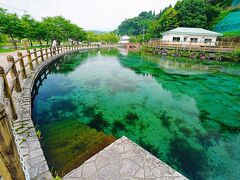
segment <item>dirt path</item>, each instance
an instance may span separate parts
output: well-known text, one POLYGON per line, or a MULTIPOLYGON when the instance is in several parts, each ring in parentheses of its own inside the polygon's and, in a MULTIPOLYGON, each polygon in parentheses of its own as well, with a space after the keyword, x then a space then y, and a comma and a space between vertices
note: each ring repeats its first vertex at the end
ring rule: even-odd
POLYGON ((7 56, 9 55, 13 55, 12 56, 17 59, 17 52, 22 52, 24 56, 26 54, 26 50, 16 50, 18 51, 8 52, 0 53, 0 66, 4 66, 2 67, 6 68, 8 64, 7 60, 7 56))

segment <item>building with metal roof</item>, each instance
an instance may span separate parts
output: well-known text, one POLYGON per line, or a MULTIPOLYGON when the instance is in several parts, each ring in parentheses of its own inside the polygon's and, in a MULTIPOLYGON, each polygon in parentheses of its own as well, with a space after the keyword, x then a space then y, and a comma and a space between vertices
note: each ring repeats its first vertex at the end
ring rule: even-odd
POLYGON ((162 36, 162 41, 167 41, 173 43, 190 44, 195 45, 199 45, 204 46, 202 45, 215 46, 217 43, 217 38, 218 36, 222 36, 223 34, 216 32, 211 31, 201 28, 193 28, 183 27, 179 27, 163 33, 162 32, 163 38, 162 36))

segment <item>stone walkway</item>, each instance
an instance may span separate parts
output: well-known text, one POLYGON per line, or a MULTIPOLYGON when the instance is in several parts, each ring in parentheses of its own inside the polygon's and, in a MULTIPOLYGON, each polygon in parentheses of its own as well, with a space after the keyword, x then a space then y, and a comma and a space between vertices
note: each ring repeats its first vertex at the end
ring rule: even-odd
POLYGON ((142 179, 173 180, 183 180, 188 179, 167 165, 133 142, 124 136, 119 139, 91 158, 78 168, 67 174, 62 180, 75 180, 79 179, 84 180, 132 180, 142 179))

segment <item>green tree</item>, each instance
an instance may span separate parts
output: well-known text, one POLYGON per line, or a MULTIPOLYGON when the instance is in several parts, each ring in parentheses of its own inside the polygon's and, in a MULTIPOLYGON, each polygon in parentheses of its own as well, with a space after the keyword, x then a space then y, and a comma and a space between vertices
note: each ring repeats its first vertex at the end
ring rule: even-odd
POLYGON ((88 31, 87 34, 87 41, 90 42, 98 42, 98 35, 91 31, 88 31))
POLYGON ((14 48, 17 49, 17 45, 15 39, 13 38, 23 38, 24 36, 24 31, 21 19, 15 14, 13 14, 7 13, 7 10, 0 8, 0 33, 2 33, 10 36, 14 48))
POLYGON ((81 28, 74 24, 69 24, 68 37, 72 39, 73 40, 78 41, 76 42, 82 41, 87 39, 87 35, 85 31, 81 28))
POLYGON ((7 36, 3 34, 0 33, 0 47, 5 45, 5 44, 7 41, 7 36))
POLYGON ((106 34, 102 34, 98 35, 98 40, 102 42, 109 43, 115 43, 119 42, 119 38, 116 34, 112 33, 104 33, 106 34))
POLYGON ((109 33, 97 34, 91 31, 87 32, 87 38, 88 42, 95 42, 110 43, 115 43, 119 42, 119 37, 114 33, 113 32, 109 33))
POLYGON ((45 40, 48 44, 49 39, 50 40, 47 32, 46 31, 44 24, 42 22, 36 21, 34 25, 34 32, 33 36, 35 40, 37 40, 40 44, 41 45, 42 45, 42 41, 45 40))
POLYGON ((217 5, 218 6, 224 8, 230 6, 231 6, 231 5, 233 1, 234 0, 207 0, 207 2, 215 6, 217 5))
POLYGON ((143 42, 143 38, 142 35, 138 35, 136 36, 131 36, 130 38, 130 42, 133 43, 142 43, 143 42))
POLYGON ((218 18, 222 10, 221 9, 219 6, 213 5, 209 3, 207 3, 206 6, 206 13, 207 19, 206 28, 211 29, 213 25, 214 20, 218 18))
POLYGON ((153 21, 150 26, 149 31, 150 36, 153 38, 159 38, 161 35, 161 33, 177 27, 179 26, 179 22, 177 18, 178 13, 179 12, 174 9, 170 7, 166 10, 164 12, 160 17, 159 15, 159 19, 153 21))
POLYGON ((70 20, 68 20, 61 16, 57 16, 53 17, 47 17, 43 18, 42 24, 43 28, 46 33, 46 39, 53 41, 55 39, 59 42, 68 40, 69 38, 73 40, 80 41, 86 39, 86 32, 81 28, 76 25, 71 23, 70 20))
POLYGON ((178 1, 174 8, 179 12, 178 15, 179 25, 182 27, 193 27, 202 28, 206 28, 207 22, 206 8, 206 4, 205 0, 193 0, 195 1, 189 0, 184 0, 182 1, 178 1))
POLYGON ((141 13, 136 17, 129 19, 127 19, 121 23, 118 27, 117 32, 120 35, 137 35, 142 34, 143 29, 148 29, 148 27, 150 23, 155 17, 155 13, 151 11, 147 12, 143 12, 141 13))
POLYGON ((29 15, 24 15, 21 17, 22 23, 22 24, 24 31, 23 30, 24 37, 28 39, 32 47, 32 41, 36 40, 35 33, 37 29, 36 28, 37 21, 34 19, 29 15))

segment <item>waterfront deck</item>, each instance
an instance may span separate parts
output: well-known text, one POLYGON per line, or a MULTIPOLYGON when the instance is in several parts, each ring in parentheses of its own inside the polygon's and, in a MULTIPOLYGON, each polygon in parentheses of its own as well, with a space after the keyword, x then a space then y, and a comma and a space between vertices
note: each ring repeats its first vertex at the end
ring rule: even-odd
POLYGON ((236 49, 239 49, 240 47, 240 43, 228 42, 219 42, 218 45, 213 45, 211 46, 206 44, 205 46, 199 45, 195 43, 190 43, 188 44, 180 42, 173 42, 165 41, 155 40, 147 43, 144 45, 148 48, 157 49, 161 50, 160 49, 178 50, 193 51, 201 52, 218 53, 227 53, 232 52, 236 49))
POLYGON ((155 157, 145 150, 124 136, 119 139, 94 156, 88 160, 78 168, 72 171, 63 177, 63 180, 83 179, 94 180, 96 179, 101 180, 105 180, 109 179, 113 180, 132 179, 130 180, 145 179, 164 179, 179 180, 183 180, 188 179, 176 171, 160 160, 155 157))

